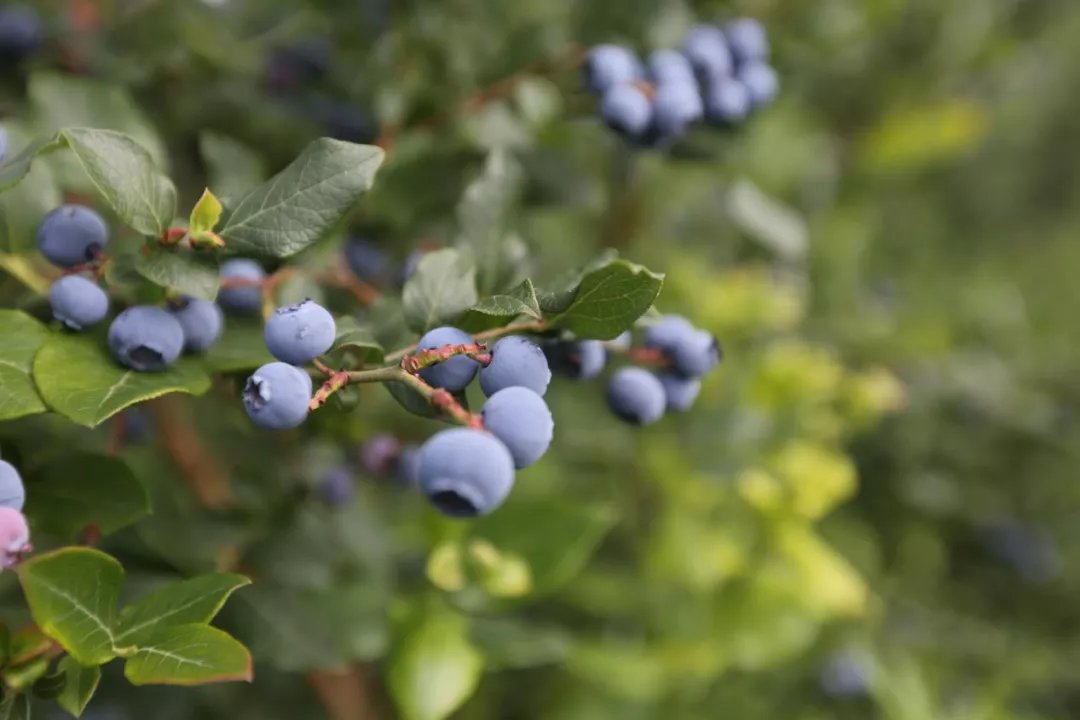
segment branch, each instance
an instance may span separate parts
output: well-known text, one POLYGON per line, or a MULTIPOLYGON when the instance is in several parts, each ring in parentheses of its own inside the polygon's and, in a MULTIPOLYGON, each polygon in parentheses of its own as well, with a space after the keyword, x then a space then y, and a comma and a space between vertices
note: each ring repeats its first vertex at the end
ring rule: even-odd
POLYGON ((220 463, 205 447, 185 407, 176 396, 166 395, 147 403, 158 427, 166 451, 181 473, 202 507, 210 509, 223 509, 232 505, 233 497, 227 474, 220 463))
MULTIPOLYGON (((508 335, 520 333, 534 333, 542 331, 545 326, 545 322, 542 318, 533 320, 524 321, 485 331, 473 335, 475 342, 481 343, 508 335)), ((417 351, 417 346, 415 343, 385 355, 386 362, 398 362, 417 351)))
POLYGON ((373 684, 370 669, 366 664, 360 664, 341 670, 321 670, 309 672, 306 677, 308 682, 324 707, 331 720, 380 720, 377 705, 373 697, 373 684))

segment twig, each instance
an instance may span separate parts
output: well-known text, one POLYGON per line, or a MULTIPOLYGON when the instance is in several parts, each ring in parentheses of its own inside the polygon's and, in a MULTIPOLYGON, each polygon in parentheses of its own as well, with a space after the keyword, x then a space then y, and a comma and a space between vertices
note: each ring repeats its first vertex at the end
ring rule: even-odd
MULTIPOLYGON (((477 343, 498 338, 507 335, 521 333, 533 333, 542 331, 544 327, 544 319, 536 319, 507 325, 478 333, 472 336, 477 343)), ((403 358, 416 352, 417 346, 415 343, 385 355, 386 362, 398 362, 403 358)))
POLYGON ((372 697, 373 687, 370 670, 364 663, 341 670, 321 670, 309 672, 306 679, 332 720, 378 720, 377 704, 372 697))
POLYGON ((201 506, 210 509, 221 509, 231 506, 233 497, 227 474, 220 463, 205 447, 181 400, 172 395, 165 395, 150 402, 149 406, 153 414, 166 451, 183 476, 201 506))

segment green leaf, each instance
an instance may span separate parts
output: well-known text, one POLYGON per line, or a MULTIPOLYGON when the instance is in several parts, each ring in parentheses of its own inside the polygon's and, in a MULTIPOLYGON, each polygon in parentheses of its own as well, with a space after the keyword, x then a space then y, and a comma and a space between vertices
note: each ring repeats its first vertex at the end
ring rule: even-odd
POLYGON ((37 556, 23 563, 17 570, 32 616, 42 632, 60 644, 75 660, 85 665, 99 665, 115 657, 113 628, 116 615, 118 593, 123 579, 123 569, 115 559, 97 550, 72 547, 37 556))
POLYGON ((474 262, 471 257, 453 249, 444 249, 424 254, 415 271, 405 284, 403 291, 403 302, 406 324, 414 331, 422 333, 456 317, 477 303, 474 262))
POLYGON ((66 681, 63 689, 57 698, 57 702, 61 707, 76 718, 81 717, 98 686, 101 676, 101 672, 98 666, 82 666, 69 656, 61 660, 58 667, 65 675, 66 681))
POLYGON ((11 310, 0 310, 0 338, 4 339, 0 347, 0 420, 8 420, 42 412, 46 409, 31 377, 32 361, 49 334, 42 324, 22 312, 11 310))
POLYGON ((527 668, 560 663, 566 659, 573 645, 573 637, 568 631, 557 627, 532 624, 504 618, 478 618, 473 619, 470 629, 470 638, 482 652, 489 669, 508 669, 527 668))
MULTIPOLYGON (((34 696, 45 699, 56 699, 63 690, 67 682, 67 678, 64 672, 60 669, 59 665, 53 673, 47 673, 34 682, 32 689, 34 696)), ((49 663, 46 658, 46 671, 49 663)))
POLYGON ((277 257, 288 257, 302 250, 320 238, 339 221, 371 185, 384 156, 379 148, 323 138, 312 143, 287 167, 268 181, 249 192, 228 209, 218 234, 225 240, 230 251, 277 257))
POLYGON ((463 704, 475 690, 483 670, 483 657, 469 640, 464 619, 456 614, 445 611, 434 611, 427 614, 407 629, 403 638, 390 657, 388 673, 388 682, 391 693, 404 720, 443 720, 463 704))
MULTIPOLYGON (((47 163, 34 163, 25 177, 20 183, 0 196, 0 252, 20 253, 36 249, 36 230, 45 215, 60 205, 63 199, 55 175, 47 163)), ((23 147, 27 136, 25 130, 17 123, 4 122, 10 148, 23 147)))
POLYGON ((48 670, 50 659, 44 656, 39 656, 21 665, 11 665, 3 669, 2 676, 5 685, 16 690, 22 690, 28 688, 44 677, 48 670))
POLYGON ((373 331, 367 326, 360 325, 355 318, 346 316, 335 319, 337 331, 333 347, 330 352, 332 356, 350 355, 360 364, 372 364, 382 362, 384 355, 384 350, 381 344, 375 339, 373 331))
POLYGON ((26 513, 35 531, 54 535, 66 541, 75 541, 88 526, 94 526, 104 535, 110 534, 149 514, 150 506, 146 490, 128 466, 119 458, 82 452, 61 456, 33 474, 32 481, 33 491, 31 501, 27 504, 26 513))
POLYGON ((28 145, 16 155, 5 162, 0 168, 0 192, 7 190, 22 181, 30 171, 34 160, 40 155, 44 155, 64 147, 63 141, 56 137, 38 138, 28 145))
POLYGON ((147 636, 127 659, 124 670, 125 677, 134 685, 159 684, 188 686, 231 681, 251 681, 253 676, 251 656, 247 649, 237 640, 222 630, 203 624, 159 627, 147 636))
POLYGON ((30 699, 28 695, 24 693, 20 693, 8 692, 4 697, 3 701, 0 705, 0 720, 30 720, 31 714, 30 703, 30 699))
POLYGON ((176 210, 176 190, 172 182, 159 171, 150 152, 128 135, 109 130, 82 128, 69 128, 60 132, 94 185, 112 207, 119 218, 139 233, 155 237, 161 236, 173 220, 176 210))
POLYGON ((32 659, 48 652, 52 646, 52 641, 35 626, 31 625, 18 630, 10 639, 10 657, 8 664, 16 665, 25 663, 32 659))
POLYGON ((207 373, 214 374, 251 370, 273 361, 273 357, 266 348, 262 323, 230 317, 226 322, 224 331, 221 336, 201 358, 202 365, 207 373))
POLYGON ((233 139, 213 132, 208 131, 201 134, 199 139, 201 156, 206 166, 210 184, 223 198, 238 197, 254 186, 264 181, 267 175, 266 169, 261 156, 249 147, 233 139))
POLYGON ((136 258, 135 269, 140 275, 159 285, 187 295, 212 301, 216 298, 220 283, 216 259, 211 255, 176 249, 169 249, 153 247, 148 254, 140 253, 136 258))
POLYGON ((472 333, 502 326, 521 316, 538 319, 542 316, 534 286, 530 279, 525 279, 519 285, 505 293, 485 298, 468 310, 455 321, 455 326, 472 333))
POLYGON ((94 427, 121 410, 136 403, 172 392, 183 392, 196 395, 206 392, 210 386, 210 378, 199 366, 197 360, 182 358, 165 371, 158 373, 141 373, 125 369, 115 362, 98 338, 54 333, 44 344, 35 357, 33 367, 34 379, 47 406, 77 423, 89 427, 94 427))
POLYGON ((235 590, 250 584, 250 580, 243 576, 234 574, 219 573, 189 579, 168 584, 155 590, 122 609, 116 627, 117 642, 121 644, 140 644, 160 627, 210 622, 235 590))
POLYGON ((520 167, 505 150, 495 150, 488 155, 482 174, 467 187, 457 210, 460 233, 455 245, 472 254, 476 261, 476 285, 481 294, 491 294, 505 287, 514 280, 525 254, 524 243, 510 231, 508 218, 520 189, 522 174, 520 167))
POLYGON ((580 338, 608 340, 631 328, 634 322, 651 307, 662 286, 663 275, 652 272, 642 266, 618 259, 585 274, 580 283, 559 309, 548 317, 550 327, 566 328, 580 338))
POLYGON ((188 230, 192 234, 198 234, 213 230, 220 219, 223 209, 222 202, 206 187, 203 193, 190 213, 188 230))

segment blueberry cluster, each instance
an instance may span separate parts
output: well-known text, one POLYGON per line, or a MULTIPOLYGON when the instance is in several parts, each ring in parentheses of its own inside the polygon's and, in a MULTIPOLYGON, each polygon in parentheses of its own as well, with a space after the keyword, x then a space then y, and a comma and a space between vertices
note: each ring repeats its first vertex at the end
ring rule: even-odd
POLYGON ((16 564, 24 553, 30 550, 30 536, 27 522, 21 511, 25 501, 25 488, 21 477, 16 468, 6 461, 0 460, 0 570, 9 568, 16 564))
POLYGON ((259 426, 270 429, 283 430, 299 426, 307 416, 313 390, 312 380, 308 373, 298 366, 309 362, 331 349, 336 335, 336 325, 332 315, 325 308, 309 299, 296 304, 277 308, 267 321, 264 328, 264 340, 269 351, 279 361, 266 364, 259 368, 247 379, 243 392, 243 404, 248 415, 259 426))
MULTIPOLYGON (((64 205, 47 214, 37 230, 38 248, 47 259, 68 272, 50 286, 49 299, 54 318, 69 330, 81 331, 102 321, 108 315, 110 304, 108 295, 98 282, 94 271, 109 241, 109 231, 104 219, 92 209, 79 205, 64 205)), ((220 308, 211 301, 184 296, 170 301, 166 308, 143 305, 130 307, 118 314, 109 326, 107 342, 114 357, 127 368, 142 372, 163 371, 184 352, 205 352, 217 339, 223 330, 223 318, 220 308)))
POLYGON ((643 64, 632 49, 612 44, 597 45, 588 52, 584 68, 586 85, 599 99, 600 118, 611 128, 632 142, 646 146, 663 146, 675 141, 693 124, 704 121, 714 126, 727 127, 741 123, 754 111, 772 102, 780 89, 777 73, 769 63, 770 46, 767 34, 760 22, 751 18, 739 18, 723 25, 699 24, 687 31, 681 50, 663 49, 652 52, 643 64))

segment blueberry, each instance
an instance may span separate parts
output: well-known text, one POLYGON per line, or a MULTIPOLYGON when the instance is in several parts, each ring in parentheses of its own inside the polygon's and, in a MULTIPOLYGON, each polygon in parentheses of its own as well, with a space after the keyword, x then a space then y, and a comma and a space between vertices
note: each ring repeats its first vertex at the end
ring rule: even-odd
POLYGON ((0 507, 0 569, 6 569, 15 565, 21 558, 22 554, 30 550, 30 535, 28 526, 25 518, 20 511, 9 507, 0 507))
POLYGON ((124 442, 137 444, 146 440, 153 431, 151 419, 143 407, 136 405, 125 410, 122 415, 123 426, 122 430, 124 442))
POLYGON ((1026 581, 1033 583, 1044 583, 1052 580, 1060 574, 1060 558, 1051 538, 1037 528, 1011 521, 993 523, 986 531, 986 539, 989 550, 1001 561, 1009 566, 1026 581))
POLYGON ((336 334, 336 327, 334 319, 328 311, 313 301, 308 299, 296 304, 278 308, 268 320, 264 329, 264 339, 271 354, 279 360, 296 365, 305 363, 328 351, 333 344, 336 334))
POLYGON ((69 267, 85 263, 93 259, 108 244, 108 230, 104 220, 97 212, 85 206, 69 204, 53 210, 45 216, 37 232, 37 240, 40 251, 51 262, 62 267, 69 267))
POLYGON ((740 69, 738 75, 739 80, 746 86, 752 106, 756 109, 768 104, 774 100, 778 93, 779 87, 779 81, 776 71, 766 63, 754 61, 747 64, 740 69))
POLYGON ((275 91, 293 91, 323 78, 329 70, 332 52, 332 47, 326 38, 318 37, 309 37, 296 42, 289 46, 274 48, 268 57, 266 70, 267 82, 275 91))
POLYGON ((361 448, 360 459, 361 465, 366 473, 377 476, 388 474, 398 461, 402 451, 400 443, 392 434, 377 434, 366 441, 361 448))
POLYGON ((664 391, 666 400, 666 409, 670 411, 685 412, 691 408, 700 392, 701 386, 701 381, 695 378, 687 378, 671 373, 661 373, 657 376, 660 381, 664 391))
POLYGON ((738 64, 766 60, 770 52, 770 46, 766 30, 760 22, 752 18, 740 18, 729 23, 724 30, 733 58, 738 64))
POLYGON ((76 275, 66 275, 53 283, 49 291, 49 299, 54 318, 72 330, 78 331, 102 321, 108 313, 109 299, 104 290, 96 283, 86 278, 76 275))
POLYGON ((653 131, 661 141, 670 140, 684 133, 688 125, 701 119, 704 114, 704 106, 696 81, 688 82, 668 82, 658 86, 653 101, 653 131))
POLYGON ((217 304, 203 299, 188 297, 184 297, 177 303, 170 307, 170 312, 179 322, 184 332, 184 350, 191 353, 205 352, 219 337, 223 328, 223 313, 217 304))
POLYGON ((737 124, 746 118, 751 109, 751 100, 748 88, 739 80, 732 78, 723 78, 709 84, 706 90, 705 105, 706 115, 710 122, 717 125, 726 126, 737 124))
POLYGON ((608 349, 618 352, 627 352, 632 346, 632 332, 628 330, 622 333, 615 338, 607 342, 606 345, 608 349))
POLYGON ((184 345, 184 335, 182 327, 172 314, 160 308, 149 306, 134 306, 123 311, 115 318, 109 327, 107 341, 112 354, 123 365, 140 372, 153 372, 162 371, 179 357, 184 345))
POLYGON ((649 347, 657 347, 663 349, 669 348, 695 331, 694 326, 684 317, 677 315, 665 315, 660 320, 646 328, 644 339, 645 345, 649 347))
POLYGON ((719 345, 715 337, 705 331, 699 330, 694 330, 674 344, 668 351, 672 361, 672 366, 676 373, 684 377, 702 377, 718 364, 721 358, 721 353, 719 345))
POLYGON ((648 130, 652 117, 652 105, 642 90, 634 85, 619 85, 610 88, 603 93, 599 112, 605 124, 615 131, 630 137, 638 137, 648 130))
POLYGON ((491 363, 479 371, 481 388, 488 397, 507 387, 520 386, 528 388, 540 396, 545 394, 552 375, 545 354, 536 343, 526 337, 518 336, 508 336, 499 340, 491 349, 491 363))
POLYGON ((350 268, 357 277, 368 282, 378 281, 384 274, 388 265, 388 260, 384 252, 371 241, 361 238, 353 238, 345 245, 344 252, 346 261, 350 268))
POLYGON ((412 250, 405 259, 401 268, 399 280, 402 285, 414 274, 420 261, 425 253, 421 250, 412 250))
POLYGON ((648 73, 650 81, 655 85, 676 84, 695 84, 695 78, 693 67, 687 57, 675 50, 665 49, 653 52, 648 59, 648 73))
POLYGON ((0 460, 0 507, 18 510, 22 510, 25 499, 25 489, 20 474, 10 463, 0 460))
POLYGON ((607 388, 607 398, 610 409, 620 418, 635 425, 646 425, 656 421, 663 415, 667 401, 663 386, 656 376, 645 370, 634 366, 619 369, 612 377, 607 388))
POLYGON ((282 362, 272 362, 261 367, 247 379, 243 393, 243 404, 248 415, 259 426, 270 429, 282 430, 297 427, 306 419, 310 400, 312 396, 312 382, 310 376, 301 369, 282 362))
POLYGON ((377 126, 370 116, 361 108, 353 104, 330 98, 320 98, 311 104, 311 111, 315 118, 325 129, 326 135, 331 138, 350 142, 368 144, 376 140, 378 133, 377 126))
POLYGON ((416 445, 408 445, 402 449, 397 466, 397 478, 404 484, 410 487, 416 487, 419 483, 420 451, 420 447, 416 445))
POLYGON ((13 5, 0 8, 0 57, 7 61, 17 61, 33 52, 39 45, 42 39, 42 29, 41 20, 37 12, 29 7, 21 5, 13 5))
POLYGON ((684 40, 683 51, 691 64, 703 78, 715 80, 731 74, 733 67, 731 52, 724 34, 719 28, 709 25, 697 25, 689 30, 684 40))
POLYGON ((493 434, 506 445, 512 455, 515 467, 521 469, 534 463, 546 452, 552 440, 554 423, 549 409, 542 397, 529 388, 516 386, 503 389, 491 395, 484 405, 481 412, 484 428, 493 434))
MULTIPOLYGON (((480 367, 477 362, 463 355, 456 355, 445 361, 428 367, 420 371, 420 377, 434 387, 439 387, 454 392, 464 389, 472 380, 480 367)), ((416 346, 418 350, 434 349, 448 345, 472 344, 474 341, 471 335, 459 329, 445 326, 431 330, 422 337, 416 346)))
POLYGON ((831 656, 821 670, 819 677, 819 683, 823 691, 830 696, 840 698, 850 698, 863 696, 868 693, 872 675, 870 662, 864 657, 848 652, 839 652, 831 656))
POLYGON ((265 278, 265 272, 259 264, 250 259, 234 258, 223 263, 220 269, 221 280, 234 280, 243 283, 232 287, 223 287, 219 292, 217 300, 221 307, 227 311, 242 314, 256 314, 261 310, 262 296, 261 284, 265 278))
POLYGON ((325 505, 332 508, 336 508, 346 505, 354 498, 356 491, 356 484, 354 475, 351 469, 347 467, 337 467, 325 473, 321 479, 319 486, 319 495, 325 505))
POLYGON ((629 84, 639 79, 642 73, 639 60, 632 51, 624 47, 611 44, 603 44, 593 47, 589 52, 585 61, 585 75, 586 83, 593 92, 600 94, 615 86, 629 84))
POLYGON ((602 372, 606 362, 606 353, 602 342, 594 340, 584 341, 557 341, 546 343, 544 348, 550 367, 556 372, 567 377, 583 380, 595 378, 602 372))
POLYGON ((457 428, 439 432, 421 446, 418 473, 420 487, 431 503, 442 513, 451 517, 473 517, 490 513, 505 501, 512 487, 514 479, 514 463, 509 450, 493 435, 473 429, 457 428))

